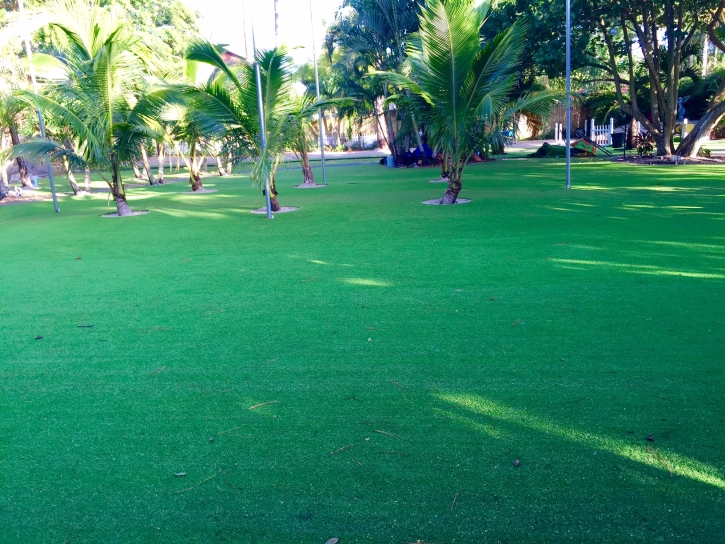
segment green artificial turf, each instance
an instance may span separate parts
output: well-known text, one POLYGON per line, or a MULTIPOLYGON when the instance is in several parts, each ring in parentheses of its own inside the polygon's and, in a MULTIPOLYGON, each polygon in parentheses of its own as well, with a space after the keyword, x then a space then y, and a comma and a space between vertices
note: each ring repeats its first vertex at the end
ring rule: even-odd
POLYGON ((58 216, 48 202, 0 207, 0 542, 153 542, 324 543, 334 536, 347 543, 612 542, 724 542, 725 530, 725 417, 724 392, 725 167, 646 167, 586 161, 575 164, 573 190, 563 190, 563 161, 531 160, 471 165, 464 176, 466 206, 422 206, 421 201, 440 196, 446 187, 425 182, 438 177, 438 169, 388 169, 377 165, 329 168, 329 188, 299 191, 300 171, 280 172, 280 204, 301 209, 270 220, 248 213, 264 201, 246 178, 206 178, 215 195, 182 195, 183 183, 129 190, 132 208, 153 210, 146 216, 106 220, 106 195, 61 200, 58 216))

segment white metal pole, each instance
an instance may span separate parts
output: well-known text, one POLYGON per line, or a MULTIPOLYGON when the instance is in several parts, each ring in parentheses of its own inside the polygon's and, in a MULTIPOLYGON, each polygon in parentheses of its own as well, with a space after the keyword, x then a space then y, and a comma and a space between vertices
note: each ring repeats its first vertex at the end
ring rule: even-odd
MULTIPOLYGON (((28 57, 29 68, 34 94, 38 94, 37 84, 32 57, 32 50, 30 42, 29 32, 25 28, 24 37, 27 59, 28 57)), ((60 213, 55 187, 54 178, 50 161, 47 162, 48 173, 54 208, 56 213, 60 213)), ((41 138, 46 139, 45 127, 41 109, 38 107, 36 111, 38 116, 41 138)), ((18 0, 18 6, 20 15, 24 20, 24 4, 23 0, 18 0)))
MULTIPOLYGON (((260 161, 265 159, 267 145, 266 138, 266 129, 264 117, 264 108, 261 83, 261 77, 259 64, 256 59, 256 45, 254 35, 254 31, 252 28, 253 52, 255 58, 254 67, 256 80, 259 116, 261 147, 260 161)), ((273 219, 271 207, 271 201, 269 177, 265 174, 265 188, 267 219, 273 219)))
POLYGON ((571 187, 571 0, 566 0, 566 188, 568 191, 571 187))
MULTIPOLYGON (((321 157, 323 177, 323 184, 327 186, 324 140, 324 128, 322 108, 318 108, 318 113, 319 133, 321 157)), ((313 54, 315 72, 316 84, 316 98, 319 103, 320 100, 320 89, 318 63, 315 46, 314 33, 314 21, 312 7, 312 0, 310 0, 310 15, 311 19, 313 54)))

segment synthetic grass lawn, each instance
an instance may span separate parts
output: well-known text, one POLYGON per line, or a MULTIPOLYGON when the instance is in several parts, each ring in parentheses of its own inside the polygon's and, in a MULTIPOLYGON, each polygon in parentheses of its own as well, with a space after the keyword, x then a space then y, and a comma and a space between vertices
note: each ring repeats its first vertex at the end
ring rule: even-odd
POLYGON ((106 195, 61 200, 62 214, 54 215, 50 203, 0 207, 0 255, 3 283, 0 298, 0 538, 4 542, 189 542, 320 543, 337 536, 341 542, 411 543, 572 541, 721 542, 725 539, 725 407, 723 401, 725 238, 725 168, 625 166, 598 162, 576 163, 573 191, 563 191, 563 161, 505 161, 471 166, 464 175, 466 206, 423 206, 419 202, 441 195, 445 186, 425 183, 439 175, 437 169, 330 168, 328 189, 294 190, 300 171, 280 173, 280 204, 302 208, 271 220, 248 213, 264 201, 245 178, 204 180, 215 195, 181 195, 185 184, 130 190, 132 208, 153 210, 146 216, 104 220, 106 195))

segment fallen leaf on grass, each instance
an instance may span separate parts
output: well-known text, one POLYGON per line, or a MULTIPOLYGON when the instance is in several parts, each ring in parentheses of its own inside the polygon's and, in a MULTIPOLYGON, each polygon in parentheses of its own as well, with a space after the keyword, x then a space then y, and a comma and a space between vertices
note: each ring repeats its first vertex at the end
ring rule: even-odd
POLYGON ((181 472, 179 473, 175 473, 174 476, 177 477, 182 477, 186 476, 186 474, 185 472, 181 472))
POLYGON ((516 459, 513 463, 513 465, 516 467, 520 466, 521 461, 517 459, 517 461, 516 459))
POLYGON ((38 336, 37 337, 36 335, 35 340, 39 340, 43 339, 43 336, 41 335, 38 336))
POLYGON ((337 544, 339 542, 339 538, 331 538, 325 543, 328 544, 337 544))
POLYGON ((94 324, 82 324, 77 326, 79 327, 77 328, 90 328, 94 327, 94 324))

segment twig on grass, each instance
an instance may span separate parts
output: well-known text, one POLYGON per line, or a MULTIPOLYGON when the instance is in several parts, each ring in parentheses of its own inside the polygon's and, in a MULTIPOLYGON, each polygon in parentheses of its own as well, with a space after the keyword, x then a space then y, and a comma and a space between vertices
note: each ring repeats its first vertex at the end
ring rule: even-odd
POLYGON ((521 319, 519 319, 513 323, 512 322, 512 326, 515 326, 519 324, 520 322, 521 324, 521 319))
POLYGON ((464 491, 466 490, 464 489, 460 489, 455 495, 452 502, 450 509, 451 513, 454 510, 458 496, 464 491))
POLYGON ((239 429, 245 426, 246 425, 242 425, 237 427, 220 432, 216 433, 215 436, 217 436, 229 433, 239 429))
POLYGON ((337 450, 330 452, 330 455, 333 455, 340 452, 345 450, 345 449, 357 446, 359 444, 352 444, 341 447, 337 450))
POLYGON ((174 494, 180 494, 198 487, 203 484, 219 475, 223 470, 222 468, 215 473, 213 475, 198 483, 193 486, 175 492, 174 494))
POLYGON ((276 401, 270 401, 257 404, 252 406, 247 409, 249 410, 253 410, 263 406, 273 404, 281 402, 278 400, 274 400, 276 401))
POLYGON ((382 451, 382 450, 377 453, 385 454, 389 454, 405 456, 410 456, 410 454, 402 452, 394 451, 382 451))
POLYGON ((390 383, 396 387, 400 389, 404 389, 404 387, 400 384, 397 382, 393 380, 389 380, 390 383))
POLYGON ((149 373, 149 376, 159 375, 162 372, 168 367, 164 366, 163 366, 158 369, 149 373))
POLYGON ((403 440, 405 439, 396 435, 385 431, 379 430, 374 430, 375 433, 377 433, 389 436, 399 440, 403 440))

